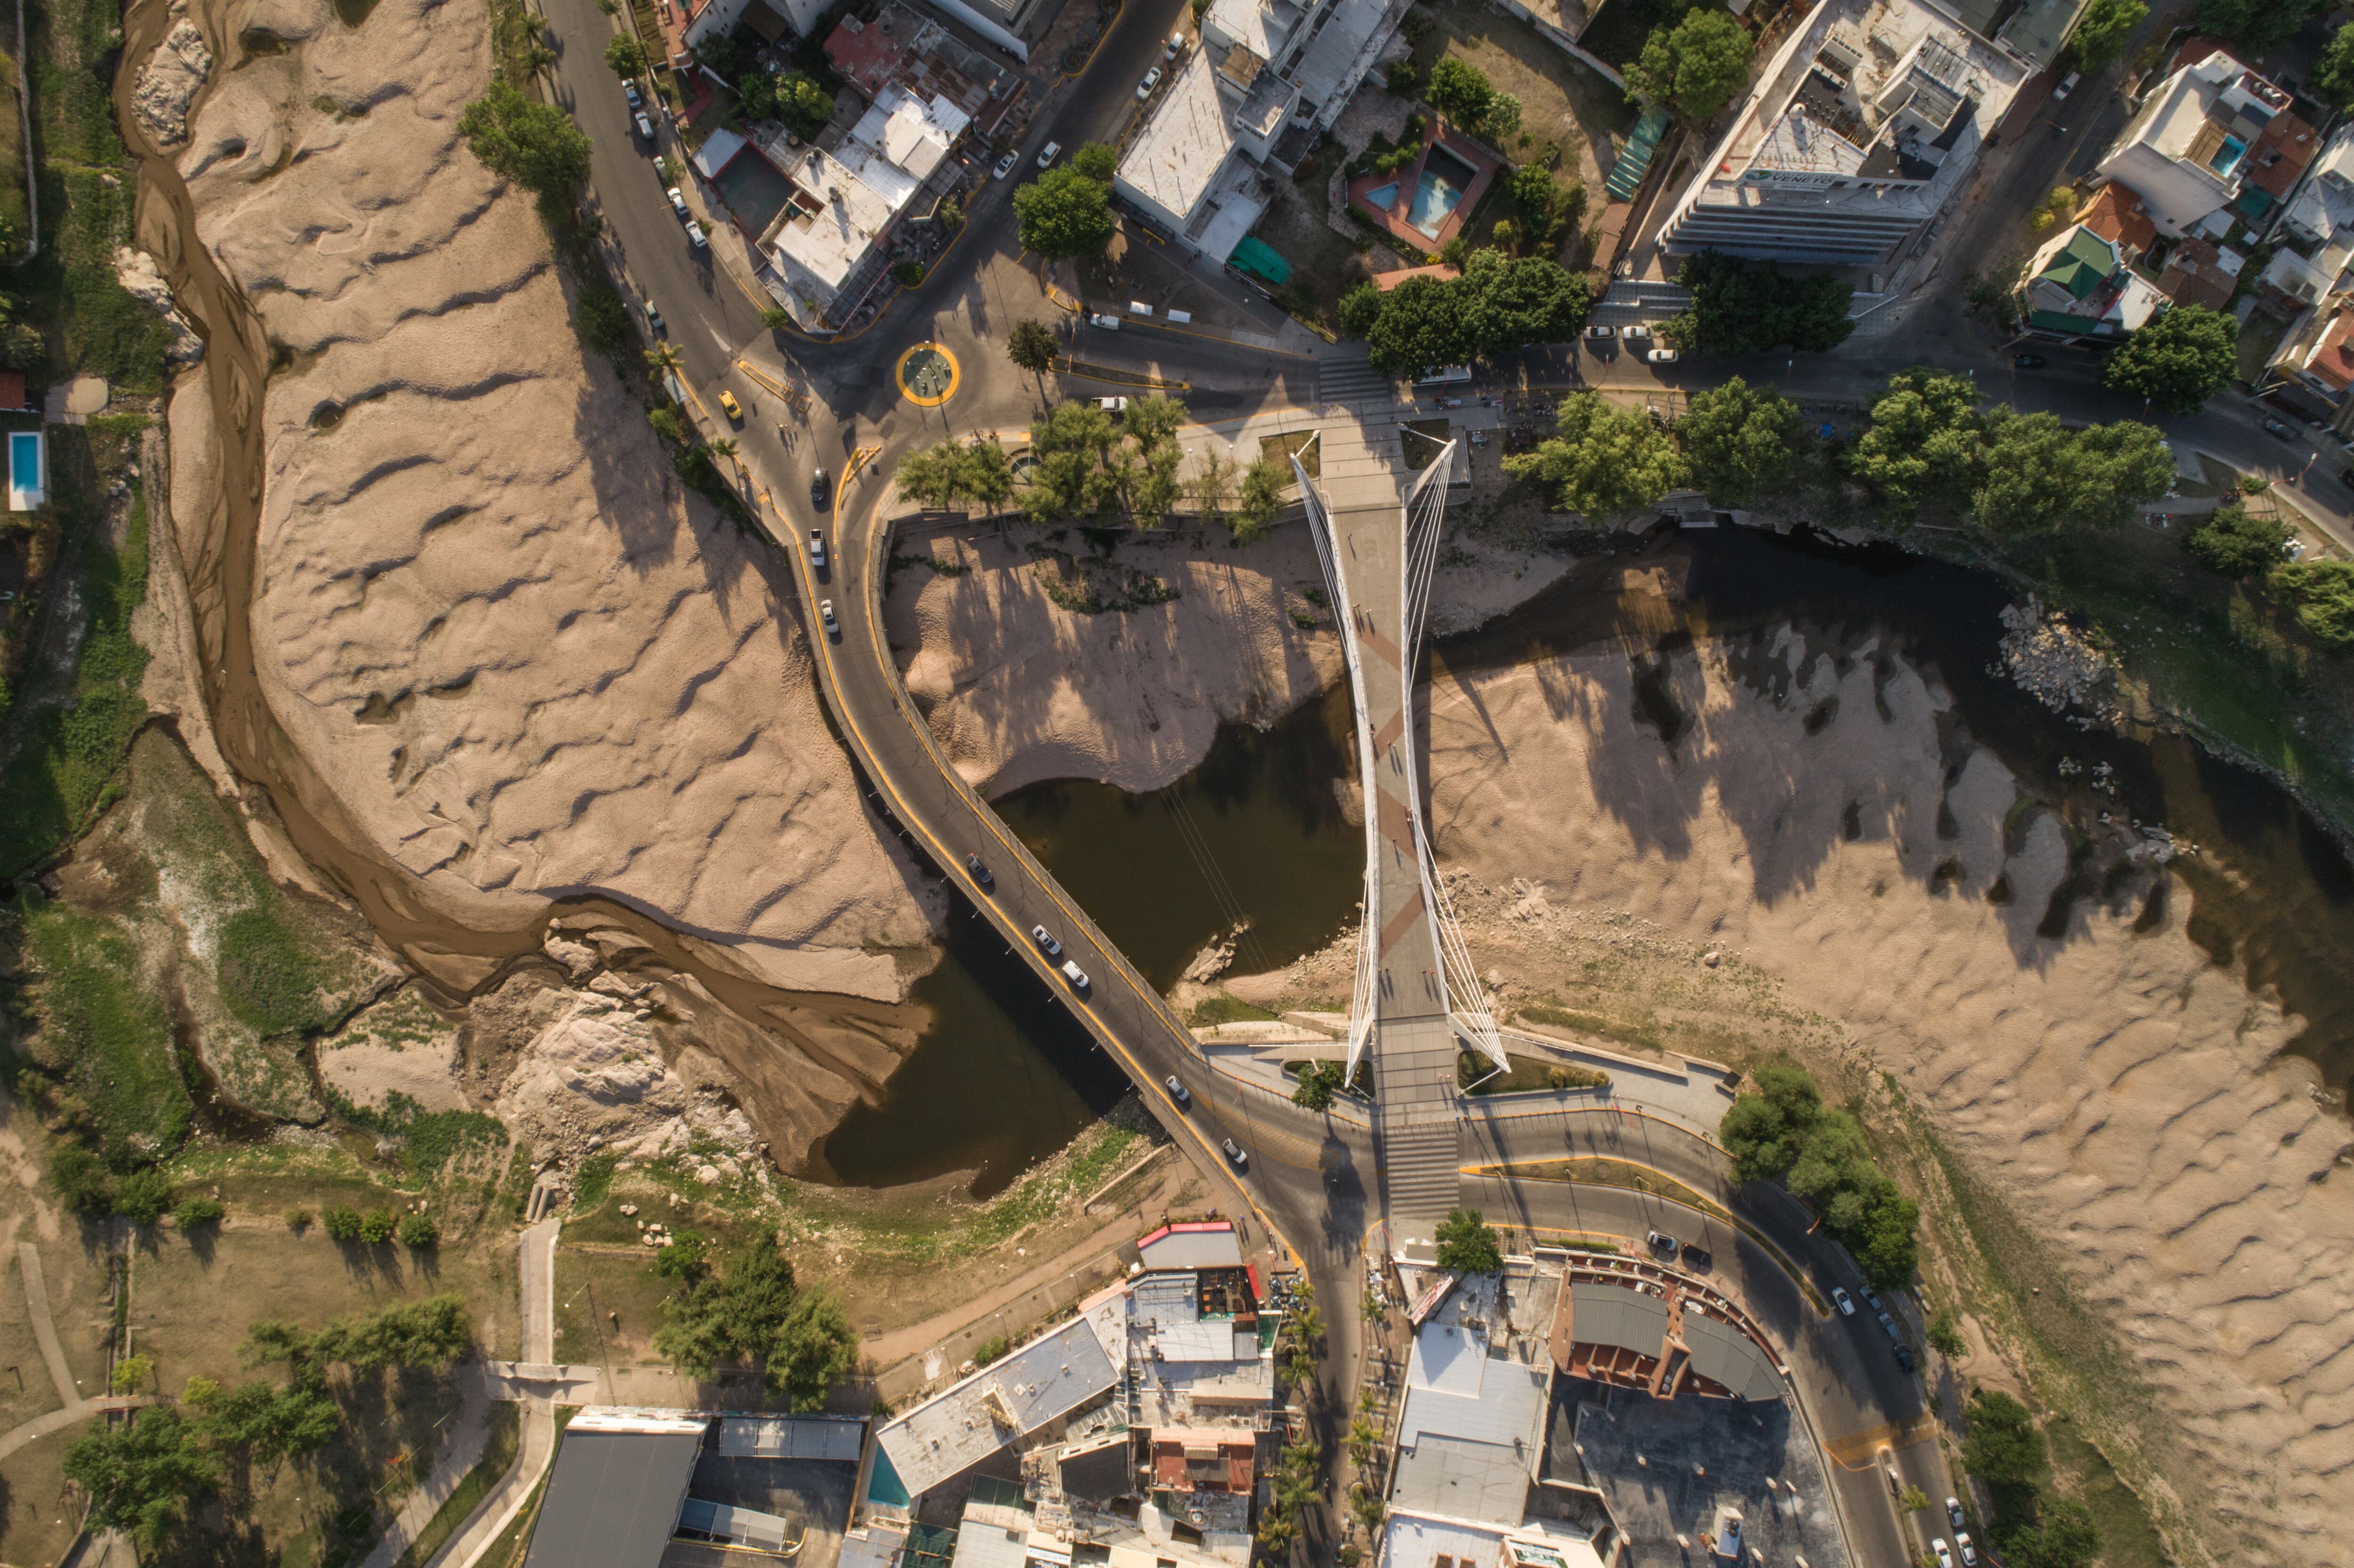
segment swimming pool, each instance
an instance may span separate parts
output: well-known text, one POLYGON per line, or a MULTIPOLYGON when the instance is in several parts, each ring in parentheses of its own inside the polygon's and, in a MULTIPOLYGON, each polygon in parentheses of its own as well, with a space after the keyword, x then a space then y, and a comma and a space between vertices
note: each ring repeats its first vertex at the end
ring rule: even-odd
POLYGON ((2228 178, 2246 150, 2246 143, 2236 136, 2225 135, 2210 166, 2218 176, 2228 178))
POLYGON ((1436 238, 1459 203, 1466 189, 1476 177, 1476 171, 1443 148, 1433 145, 1426 155, 1408 216, 1409 225, 1426 237, 1436 238))
POLYGON ((1377 209, 1385 212, 1394 207, 1400 186, 1395 182, 1366 191, 1363 199, 1377 209))
POLYGON ((31 511, 46 499, 45 444, 40 431, 13 431, 8 437, 8 503, 11 511, 31 511))

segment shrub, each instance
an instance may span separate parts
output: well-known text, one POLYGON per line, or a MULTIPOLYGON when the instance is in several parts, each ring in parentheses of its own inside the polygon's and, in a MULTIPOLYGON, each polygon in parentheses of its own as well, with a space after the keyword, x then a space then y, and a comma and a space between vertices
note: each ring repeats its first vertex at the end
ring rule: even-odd
POLYGON ((339 1242, 355 1242, 361 1238, 363 1228, 362 1216, 355 1210, 345 1205, 329 1205, 324 1212, 323 1225, 331 1238, 339 1242))
POLYGON ((2243 506, 2234 503, 2222 506, 2186 537, 2185 548, 2200 565, 2222 577, 2236 580, 2249 577, 2282 562, 2282 550, 2289 536, 2287 527, 2277 519, 2253 517, 2243 506))
POLYGON ((175 1224, 185 1233, 205 1225, 217 1225, 225 1216, 225 1205, 215 1198, 190 1198, 180 1202, 173 1211, 175 1224))
POLYGON ((981 1342, 973 1349, 971 1359, 977 1367, 985 1367, 1002 1359, 1011 1349, 1008 1339, 1003 1336, 995 1336, 981 1342))
POLYGON ((1388 91, 1402 96, 1413 97, 1419 92, 1422 85, 1422 74, 1410 59, 1399 59, 1390 63, 1384 71, 1384 84, 1388 91))
POLYGON ((168 1179, 161 1170, 151 1167, 133 1172, 118 1184, 114 1201, 114 1213, 139 1224, 152 1224, 172 1206, 172 1189, 168 1179))
POLYGON ((369 1211, 359 1218, 357 1238, 365 1244, 372 1245, 384 1245, 393 1240, 398 1228, 398 1220, 392 1211, 385 1209, 369 1211))
POLYGON ((576 332, 584 348, 594 355, 617 355, 628 350, 633 331, 625 307, 618 292, 599 280, 583 283, 578 293, 576 332))
POLYGON ((48 1173, 52 1189, 69 1211, 98 1217, 114 1211, 115 1181, 101 1159, 93 1151, 79 1144, 69 1143, 58 1146, 49 1156, 48 1173))
POLYGON ((152 1359, 143 1355, 135 1354, 124 1357, 116 1362, 110 1374, 110 1392, 118 1394, 134 1393, 147 1383, 154 1372, 154 1367, 152 1359))
POLYGON ((2294 610, 2303 630, 2326 650, 2335 653, 2354 652, 2354 563, 2334 560, 2287 563, 2275 570, 2271 580, 2275 590, 2294 610))
POLYGON ((299 1233, 308 1228, 314 1221, 313 1213, 309 1208, 297 1205, 288 1208, 284 1213, 283 1219, 289 1229, 299 1233))
POLYGON ((435 1245, 439 1242, 440 1234, 437 1223, 425 1213, 410 1213, 401 1218, 398 1226, 398 1238, 404 1245, 420 1249, 435 1245))
POLYGON ((892 270, 892 277, 901 287, 913 289, 921 283, 925 275, 925 270, 921 264, 913 260, 907 260, 896 264, 892 270))

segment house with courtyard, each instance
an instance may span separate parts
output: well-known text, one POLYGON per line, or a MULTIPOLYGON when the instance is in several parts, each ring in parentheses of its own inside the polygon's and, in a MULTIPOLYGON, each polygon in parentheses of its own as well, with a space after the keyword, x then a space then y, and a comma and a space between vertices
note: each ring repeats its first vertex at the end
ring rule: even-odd
POLYGON ((2157 284, 2132 268, 2124 242, 2105 236, 2090 223, 2079 222, 2060 230, 2034 254, 2019 286, 2016 302, 2023 334, 2059 343, 2117 342, 2155 316, 2168 302, 2157 284))
POLYGON ((2138 196, 2159 234, 2176 238, 2194 233, 2220 241, 2236 225, 2264 220, 2279 200, 2271 185, 2285 192, 2315 154, 2313 132, 2289 115, 2289 95, 2221 49, 2210 49, 2200 58, 2179 66, 2146 99, 2098 164, 2097 178, 2125 185, 2138 196))

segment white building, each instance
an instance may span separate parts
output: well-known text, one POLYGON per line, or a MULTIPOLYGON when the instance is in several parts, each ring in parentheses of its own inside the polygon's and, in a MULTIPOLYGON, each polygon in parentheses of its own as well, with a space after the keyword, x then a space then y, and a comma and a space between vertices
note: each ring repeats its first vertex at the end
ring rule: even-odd
POLYGON ((2196 228, 2220 238, 2233 220, 2227 207, 2240 196, 2249 153, 2274 117, 2289 109, 2289 96, 2219 49, 2175 71, 2149 93, 2097 168, 2100 178, 2124 184, 2138 195, 2159 233, 2178 238, 2196 228))
POLYGON ((792 197, 759 239, 770 263, 763 275, 771 293, 807 331, 837 331, 869 291, 888 263, 888 235, 903 215, 927 213, 959 174, 951 153, 970 124, 970 116, 941 95, 925 101, 887 81, 851 132, 832 154, 812 145, 797 150, 782 170, 794 187, 792 197))
POLYGON ((1767 65, 1727 134, 1677 201, 1660 232, 1661 249, 1679 256, 1711 249, 1755 260, 1873 267, 1888 264, 1936 215, 1961 183, 2028 72, 2016 58, 1974 36, 1921 0, 1824 0, 1767 65))
POLYGON ((1147 222, 1193 249, 1223 260, 1250 231, 1275 195, 1267 171, 1288 175, 1339 115, 1394 35, 1406 0, 1215 0, 1203 20, 1201 47, 1182 67, 1121 159, 1115 179, 1115 193, 1147 222))

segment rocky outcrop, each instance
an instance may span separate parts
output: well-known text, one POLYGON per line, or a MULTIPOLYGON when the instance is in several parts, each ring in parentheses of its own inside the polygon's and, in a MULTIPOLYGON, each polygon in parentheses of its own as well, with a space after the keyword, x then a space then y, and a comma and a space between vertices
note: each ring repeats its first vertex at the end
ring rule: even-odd
POLYGON ((172 343, 165 351, 167 359, 186 365, 201 359, 205 344, 178 306, 154 259, 144 252, 125 246, 117 249, 114 260, 116 277, 125 290, 157 312, 172 333, 172 343))
MULTIPOLYGON (((644 911, 770 986, 895 1000, 927 962, 932 909, 909 862, 876 832, 816 704, 808 646, 781 564, 678 486, 633 395, 578 347, 567 292, 530 198, 485 172, 457 136, 457 118, 490 76, 485 18, 480 9, 385 0, 350 28, 320 0, 259 0, 238 10, 241 36, 262 30, 283 47, 244 59, 203 98, 180 159, 202 239, 258 313, 280 359, 257 408, 265 467, 251 617, 253 661, 272 715, 363 840, 409 873, 416 904, 457 924, 513 929, 561 896, 602 896, 644 911)), ((174 403, 174 438, 203 431, 214 414, 192 385, 174 403)))
POLYGON ((2073 707, 2095 720, 2113 723, 2123 715, 2115 695, 2115 673, 2105 655, 2054 613, 2049 612, 2031 596, 2026 604, 2007 606, 1999 614, 2006 631, 1999 650, 2012 680, 2056 713, 2073 707))
POLYGON ((191 104, 210 73, 214 58, 199 28, 185 17, 175 25, 141 69, 133 89, 133 111, 142 128, 158 147, 176 146, 187 139, 186 119, 191 104))

